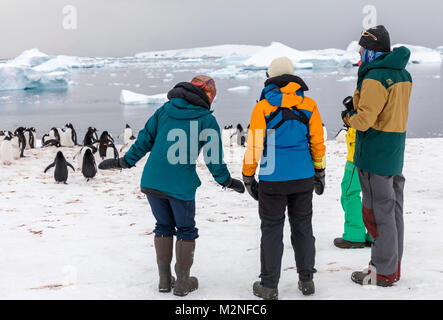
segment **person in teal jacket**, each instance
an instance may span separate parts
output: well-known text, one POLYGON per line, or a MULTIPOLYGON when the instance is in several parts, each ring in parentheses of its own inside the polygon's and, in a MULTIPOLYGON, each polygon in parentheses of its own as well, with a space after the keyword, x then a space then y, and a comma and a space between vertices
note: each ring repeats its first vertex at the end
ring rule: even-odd
POLYGON ((195 222, 195 199, 196 189, 202 184, 196 172, 196 161, 201 150, 204 149, 204 160, 214 179, 222 186, 243 194, 245 190, 242 182, 231 177, 227 167, 223 160, 223 151, 219 126, 210 109, 216 94, 215 82, 212 78, 205 76, 197 76, 190 82, 179 82, 168 94, 168 101, 153 114, 138 135, 137 139, 123 158, 105 160, 99 165, 99 169, 131 168, 150 151, 149 157, 145 165, 141 181, 141 191, 146 194, 156 221, 154 241, 160 278, 159 292, 170 292, 173 286, 175 295, 184 296, 198 288, 198 279, 189 275, 195 248, 195 239, 199 237, 195 222), (176 238, 176 263, 175 268, 177 280, 172 277, 170 265, 172 260, 174 234, 176 238))

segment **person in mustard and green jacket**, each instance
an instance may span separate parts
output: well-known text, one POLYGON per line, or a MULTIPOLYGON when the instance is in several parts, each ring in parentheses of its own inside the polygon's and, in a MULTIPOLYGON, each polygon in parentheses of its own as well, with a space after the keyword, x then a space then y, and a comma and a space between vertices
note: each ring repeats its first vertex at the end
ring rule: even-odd
MULTIPOLYGON (((357 170, 353 162, 355 147, 356 130, 352 128, 347 128, 346 142, 348 152, 344 175, 341 184, 341 204, 345 215, 344 232, 341 238, 336 238, 333 243, 336 247, 345 249, 352 248, 363 248, 372 244, 372 239, 366 229, 363 220, 362 215, 361 188, 357 170)), ((352 102, 352 97, 349 97, 348 101, 352 102)))
POLYGON ((362 63, 359 68, 357 86, 353 101, 355 110, 343 112, 342 117, 346 124, 357 130, 354 163, 358 170, 363 195, 362 204, 362 214, 365 225, 374 241, 371 250, 371 259, 367 270, 352 273, 351 280, 359 284, 370 284, 382 286, 391 286, 400 279, 400 270, 403 253, 404 233, 403 206, 405 178, 402 173, 403 167, 407 124, 410 98, 412 87, 412 77, 406 69, 411 53, 406 47, 402 46, 391 51, 389 34, 384 26, 378 26, 363 32, 360 40, 362 63))
POLYGON ((260 100, 256 105, 252 113, 242 171, 246 189, 251 196, 259 202, 259 216, 261 220, 261 244, 260 248, 261 260, 261 280, 253 283, 253 293, 264 299, 277 299, 283 248, 283 232, 286 208, 291 228, 291 242, 294 250, 297 269, 299 276, 299 290, 305 295, 313 294, 315 290, 313 279, 315 260, 315 240, 312 227, 312 205, 313 191, 322 195, 325 185, 325 156, 324 133, 320 113, 315 101, 304 94, 309 89, 302 79, 294 75, 294 67, 292 61, 286 57, 274 59, 268 69, 268 76, 260 100), (259 183, 255 179, 255 174, 260 161, 259 183))

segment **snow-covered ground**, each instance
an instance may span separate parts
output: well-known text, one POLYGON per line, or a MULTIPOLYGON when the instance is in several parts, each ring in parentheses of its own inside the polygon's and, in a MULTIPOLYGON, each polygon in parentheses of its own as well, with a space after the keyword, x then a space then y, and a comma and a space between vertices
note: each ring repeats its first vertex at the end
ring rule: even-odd
MULTIPOLYGON (((69 173, 68 185, 55 184, 51 169, 46 175, 43 169, 54 160, 56 148, 27 150, 27 158, 15 162, 10 166, 0 166, 0 298, 49 299, 178 299, 171 294, 157 293, 157 272, 153 239, 154 220, 147 202, 138 189, 144 159, 132 170, 100 172, 94 180, 86 182, 80 172, 69 173)), ((343 232, 343 215, 340 205, 340 184, 346 159, 346 145, 328 140, 327 188, 324 196, 314 196, 314 228, 317 250, 316 294, 310 298, 302 297, 297 288, 297 274, 287 224, 285 228, 285 249, 279 290, 281 299, 443 299, 443 218, 441 214, 443 187, 441 180, 443 168, 435 164, 435 158, 442 153, 443 139, 414 139, 407 142, 404 174, 407 179, 405 194, 405 213, 406 235, 402 279, 394 288, 362 287, 350 282, 351 271, 362 269, 369 262, 370 249, 342 250, 333 247, 332 240, 343 232)), ((197 223, 199 234, 192 273, 199 277, 200 289, 184 299, 255 299, 251 292, 251 286, 259 274, 259 248, 260 234, 257 203, 247 195, 224 190, 214 182, 205 166, 199 164, 198 169, 203 184, 197 194, 197 223)), ((225 148, 225 158, 234 177, 240 177, 242 149, 238 147, 225 148)), ((72 159, 78 148, 61 148, 68 160, 76 166, 72 159)))

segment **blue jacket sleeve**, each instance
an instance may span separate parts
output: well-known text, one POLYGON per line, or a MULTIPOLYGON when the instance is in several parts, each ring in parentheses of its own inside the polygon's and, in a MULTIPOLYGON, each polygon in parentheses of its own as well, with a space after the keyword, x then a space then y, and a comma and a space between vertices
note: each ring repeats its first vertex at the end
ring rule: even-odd
POLYGON ((212 115, 207 116, 203 123, 203 129, 212 129, 212 134, 209 133, 206 141, 203 147, 203 154, 205 163, 211 173, 213 177, 217 183, 222 184, 226 182, 230 178, 230 174, 226 164, 223 160, 223 147, 221 137, 220 128, 214 116, 212 115), (216 139, 215 141, 211 141, 211 139, 216 139))
POLYGON ((136 164, 139 160, 145 156, 147 152, 150 152, 154 144, 157 133, 158 114, 160 109, 158 109, 148 120, 143 129, 139 131, 138 137, 135 142, 124 156, 125 160, 128 164, 132 166, 136 164))

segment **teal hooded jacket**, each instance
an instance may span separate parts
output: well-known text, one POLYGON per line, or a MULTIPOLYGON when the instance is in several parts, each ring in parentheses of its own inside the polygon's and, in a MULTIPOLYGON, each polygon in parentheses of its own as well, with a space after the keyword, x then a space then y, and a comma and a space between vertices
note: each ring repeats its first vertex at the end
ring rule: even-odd
MULTIPOLYGON (((196 161, 202 148, 204 149, 204 160, 216 182, 222 184, 228 181, 230 174, 223 160, 223 152, 219 125, 209 109, 209 104, 197 105, 190 103, 187 98, 189 92, 180 87, 181 94, 167 95, 170 100, 161 107, 150 117, 145 126, 139 133, 137 139, 125 156, 125 160, 130 166, 134 165, 150 151, 149 157, 145 165, 141 181, 141 187, 145 189, 152 189, 171 197, 181 200, 194 200, 196 191, 201 182, 196 172, 196 161), (173 96, 179 96, 184 98, 178 98, 173 96)), ((185 83, 187 89, 189 84, 185 83)))

